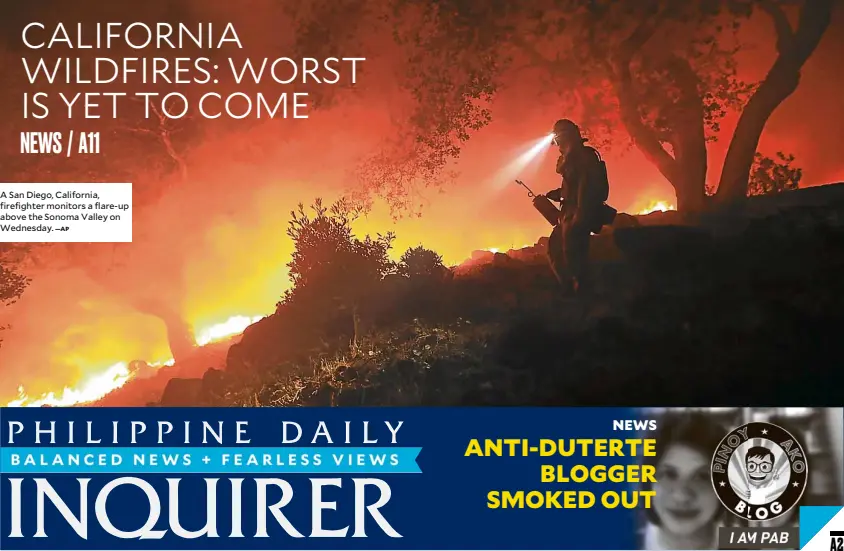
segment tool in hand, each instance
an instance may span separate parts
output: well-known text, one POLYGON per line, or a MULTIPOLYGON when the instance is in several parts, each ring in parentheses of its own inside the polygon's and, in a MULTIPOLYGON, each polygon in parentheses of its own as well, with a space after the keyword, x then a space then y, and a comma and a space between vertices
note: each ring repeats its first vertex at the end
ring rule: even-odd
POLYGON ((527 190, 528 196, 533 199, 532 204, 552 226, 557 226, 559 223, 560 210, 545 196, 536 194, 523 182, 519 180, 515 180, 516 183, 527 190))

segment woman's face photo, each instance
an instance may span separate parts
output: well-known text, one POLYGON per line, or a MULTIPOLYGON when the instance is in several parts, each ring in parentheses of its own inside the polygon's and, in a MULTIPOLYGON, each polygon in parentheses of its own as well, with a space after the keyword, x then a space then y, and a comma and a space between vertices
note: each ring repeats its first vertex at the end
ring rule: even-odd
POLYGON ((669 447, 657 466, 657 478, 658 482, 655 486, 654 508, 664 530, 679 536, 694 534, 706 526, 712 521, 721 505, 714 492, 709 473, 709 458, 683 444, 674 444, 669 447))

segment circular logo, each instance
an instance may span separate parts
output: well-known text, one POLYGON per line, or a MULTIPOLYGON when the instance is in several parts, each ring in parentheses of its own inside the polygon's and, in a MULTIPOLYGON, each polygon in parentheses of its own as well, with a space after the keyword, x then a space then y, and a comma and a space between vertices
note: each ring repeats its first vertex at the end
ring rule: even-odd
POLYGON ((770 520, 785 514, 797 504, 805 491, 808 477, 807 459, 801 444, 793 435, 779 426, 763 422, 751 422, 731 431, 720 443, 712 458, 711 477, 715 492, 722 504, 734 514, 747 520, 770 520))

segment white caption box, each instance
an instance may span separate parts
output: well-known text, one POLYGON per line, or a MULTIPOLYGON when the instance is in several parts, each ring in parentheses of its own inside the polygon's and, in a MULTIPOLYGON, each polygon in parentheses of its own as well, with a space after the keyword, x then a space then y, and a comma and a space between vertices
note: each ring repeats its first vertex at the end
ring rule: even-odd
POLYGON ((132 243, 132 183, 0 183, 0 242, 25 243, 84 243, 132 243))

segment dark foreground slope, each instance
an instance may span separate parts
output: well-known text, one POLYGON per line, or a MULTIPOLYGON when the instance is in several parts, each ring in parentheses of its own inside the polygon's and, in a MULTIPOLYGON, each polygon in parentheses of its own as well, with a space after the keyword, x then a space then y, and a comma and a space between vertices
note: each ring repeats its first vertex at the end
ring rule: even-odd
POLYGON ((253 325, 229 351, 225 370, 210 369, 202 379, 172 378, 158 403, 165 405, 523 405, 840 405, 844 323, 844 205, 838 185, 825 190, 754 204, 753 212, 698 221, 696 227, 656 225, 614 230, 596 239, 598 290, 593 298, 572 300, 561 297, 542 258, 525 253, 520 261, 502 254, 451 279, 419 282, 402 281, 389 288, 369 330, 354 349, 330 345, 344 339, 342 331, 318 338, 298 319, 282 312, 253 325))

